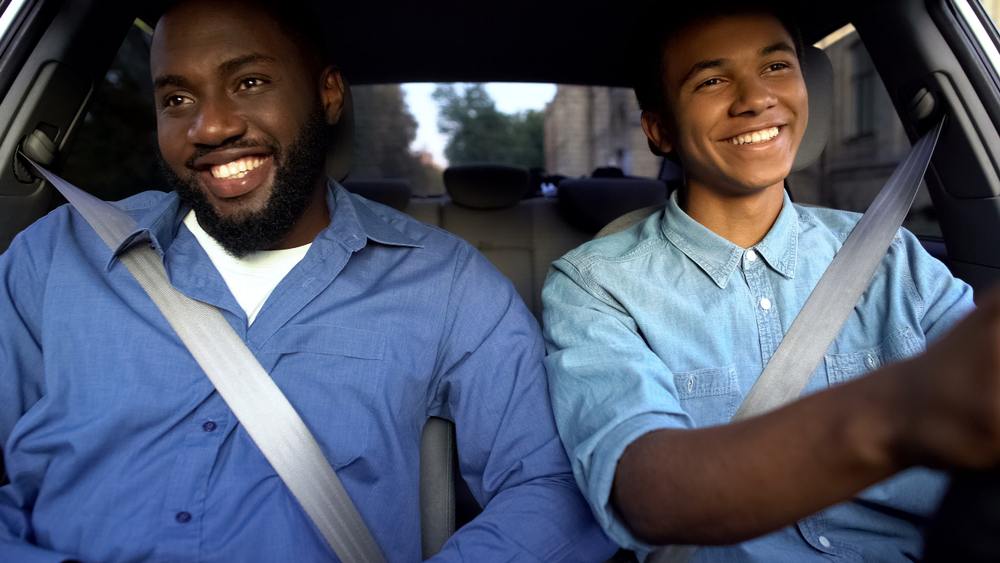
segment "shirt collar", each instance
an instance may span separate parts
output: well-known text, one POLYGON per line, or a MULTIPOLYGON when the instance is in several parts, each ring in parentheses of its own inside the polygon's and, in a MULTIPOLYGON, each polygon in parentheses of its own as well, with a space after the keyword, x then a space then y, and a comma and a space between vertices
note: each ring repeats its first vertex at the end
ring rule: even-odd
MULTIPOLYGON (((725 288, 734 271, 738 267, 746 249, 734 244, 713 232, 693 219, 678 206, 676 190, 669 198, 661 224, 661 229, 665 237, 705 272, 719 288, 725 288)), ((764 239, 752 248, 777 272, 787 278, 794 278, 797 251, 798 229, 798 214, 785 192, 782 208, 774 224, 764 239)))
POLYGON ((341 235, 338 239, 346 242, 353 235, 359 235, 359 240, 370 240, 386 245, 420 248, 422 245, 392 224, 390 218, 379 214, 360 199, 360 196, 352 195, 338 183, 331 179, 328 184, 327 202, 331 212, 331 225, 327 228, 334 236, 341 235))
MULTIPOLYGON (((339 183, 331 179, 328 183, 327 202, 331 217, 331 224, 317 236, 317 240, 324 238, 334 240, 354 252, 364 247, 368 240, 391 246, 422 247, 419 243, 392 225, 388 219, 379 215, 344 189, 339 183)), ((176 192, 170 192, 153 206, 138 220, 135 228, 116 249, 108 264, 108 268, 129 248, 138 243, 149 244, 162 257, 165 251, 172 243, 190 207, 181 204, 176 192)))

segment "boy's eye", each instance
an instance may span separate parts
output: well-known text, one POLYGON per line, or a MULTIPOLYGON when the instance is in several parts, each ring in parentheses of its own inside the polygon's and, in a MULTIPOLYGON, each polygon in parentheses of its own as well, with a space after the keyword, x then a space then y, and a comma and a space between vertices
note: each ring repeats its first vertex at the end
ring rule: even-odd
POLYGON ((788 65, 784 63, 771 63, 773 64, 769 65, 769 70, 774 71, 785 69, 785 68, 789 68, 789 65, 788 65))
POLYGON ((711 78, 701 83, 696 87, 699 88, 717 85, 717 84, 721 83, 720 79, 716 78, 711 78))

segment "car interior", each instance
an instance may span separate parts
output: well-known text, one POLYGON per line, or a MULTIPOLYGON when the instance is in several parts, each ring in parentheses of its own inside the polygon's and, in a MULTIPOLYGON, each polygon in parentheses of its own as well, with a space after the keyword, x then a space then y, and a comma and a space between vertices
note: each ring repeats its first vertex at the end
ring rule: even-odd
MULTIPOLYGON (((911 143, 927 130, 936 116, 946 115, 946 123, 925 179, 942 237, 920 237, 926 248, 980 294, 1000 278, 1000 121, 1000 35, 979 0, 848 0, 824 3, 799 3, 795 10, 807 46, 850 23, 856 28, 911 143)), ((309 3, 327 25, 329 47, 348 82, 356 86, 413 82, 524 82, 629 87, 627 55, 631 35, 649 0, 622 0, 618 2, 547 0, 467 3, 450 0, 420 3, 374 0, 339 3, 314 0, 309 3)), ((56 173, 63 173, 74 156, 74 144, 130 28, 155 24, 160 5, 122 0, 25 0, 5 3, 0 35, 0 251, 5 250, 15 235, 62 202, 49 185, 33 177, 15 157, 19 148, 56 173)), ((460 236, 481 251, 511 282, 540 323, 542 319, 541 289, 550 263, 607 227, 616 229, 666 203, 669 182, 659 178, 567 178, 558 183, 556 196, 534 195, 530 171, 500 162, 452 166, 444 171, 444 197, 414 196, 406 180, 351 177, 354 125, 348 111, 328 160, 327 173, 352 191, 460 236), (636 211, 623 222, 614 219, 636 211)), ((425 558, 438 550, 449 534, 479 511, 457 472, 451 423, 437 419, 425 429, 422 459, 425 558)), ((809 49, 810 124, 797 166, 804 167, 821 155, 830 129, 831 65, 820 49, 809 49)), ((121 199, 141 190, 164 188, 140 174, 131 193, 111 187, 91 190, 108 199, 121 199)), ((124 168, 130 164, 126 156, 115 156, 124 168)), ((128 113, 126 119, 152 119, 128 113)))

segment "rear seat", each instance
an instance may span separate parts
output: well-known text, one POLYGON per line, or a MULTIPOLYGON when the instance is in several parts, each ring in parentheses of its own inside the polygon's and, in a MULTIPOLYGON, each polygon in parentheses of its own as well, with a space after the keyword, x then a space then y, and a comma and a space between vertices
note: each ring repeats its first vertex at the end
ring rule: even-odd
POLYGON ((372 180, 347 180, 343 182, 344 188, 367 199, 386 205, 400 211, 405 211, 409 205, 411 194, 411 187, 408 181, 403 179, 374 179, 372 180))
POLYGON ((405 212, 419 220, 442 228, 461 237, 474 246, 511 280, 522 299, 541 323, 542 317, 541 291, 551 263, 569 251, 589 240, 606 224, 615 218, 632 210, 666 203, 666 186, 662 181, 631 178, 602 178, 566 179, 559 184, 558 198, 523 198, 529 187, 529 174, 526 169, 500 165, 470 165, 447 168, 443 176, 448 197, 430 198, 410 198, 405 206, 401 206, 401 194, 410 190, 404 180, 353 180, 344 183, 348 190, 405 212))

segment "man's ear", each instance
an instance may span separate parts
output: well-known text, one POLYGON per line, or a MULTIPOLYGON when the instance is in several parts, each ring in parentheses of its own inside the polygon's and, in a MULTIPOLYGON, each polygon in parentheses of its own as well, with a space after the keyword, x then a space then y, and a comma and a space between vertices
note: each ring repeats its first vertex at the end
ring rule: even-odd
POLYGON ((642 111, 641 116, 641 122, 643 130, 646 135, 650 149, 662 156, 672 151, 673 147, 664 128, 659 116, 650 111, 642 111))
POLYGON ((333 125, 337 123, 340 119, 344 104, 344 82, 338 69, 333 66, 328 66, 322 72, 320 76, 320 89, 321 101, 326 119, 328 124, 333 125))

